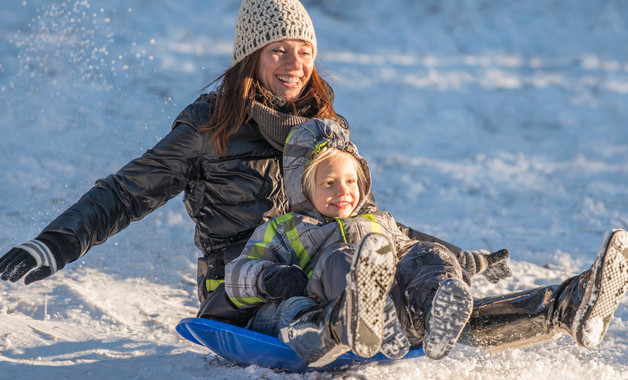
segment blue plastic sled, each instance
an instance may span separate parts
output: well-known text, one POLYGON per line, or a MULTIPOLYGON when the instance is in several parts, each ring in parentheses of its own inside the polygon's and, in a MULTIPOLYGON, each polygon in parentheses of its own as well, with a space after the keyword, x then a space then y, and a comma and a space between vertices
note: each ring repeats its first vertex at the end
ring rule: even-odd
MULTIPOLYGON (((207 347, 215 353, 230 361, 246 365, 257 365, 261 367, 292 372, 321 371, 335 370, 345 366, 365 364, 372 362, 391 362, 392 360, 379 353, 371 358, 363 358, 350 353, 345 353, 333 362, 323 367, 315 368, 309 367, 299 359, 295 352, 288 346, 276 338, 232 325, 202 318, 187 318, 180 321, 176 328, 179 334, 192 342, 207 347)), ((424 356, 423 350, 419 347, 409 351, 403 359, 414 358, 424 356)))

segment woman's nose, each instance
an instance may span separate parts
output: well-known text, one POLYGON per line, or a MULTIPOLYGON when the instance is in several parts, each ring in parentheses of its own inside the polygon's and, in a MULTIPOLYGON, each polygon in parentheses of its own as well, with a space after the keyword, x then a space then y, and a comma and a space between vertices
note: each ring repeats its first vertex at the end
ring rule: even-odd
POLYGON ((301 69, 302 67, 302 59, 299 54, 297 50, 290 52, 290 54, 286 54, 285 57, 285 64, 288 68, 293 69, 301 69))

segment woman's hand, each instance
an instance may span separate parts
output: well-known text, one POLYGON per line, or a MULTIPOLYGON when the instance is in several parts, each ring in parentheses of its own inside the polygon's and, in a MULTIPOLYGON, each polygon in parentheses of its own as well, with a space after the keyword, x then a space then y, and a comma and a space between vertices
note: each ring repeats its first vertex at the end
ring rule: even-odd
POLYGON ((49 247, 41 241, 37 240, 31 240, 13 248, 0 258, 0 279, 6 281, 16 282, 26 274, 25 283, 26 285, 45 278, 51 275, 55 271, 58 266, 56 259, 49 247))
POLYGON ((509 256, 509 251, 506 249, 502 249, 492 253, 486 250, 482 250, 462 251, 462 257, 459 261, 463 269, 468 272, 470 276, 481 274, 485 276, 491 283, 496 283, 502 279, 509 277, 512 275, 511 271, 506 261, 509 256))

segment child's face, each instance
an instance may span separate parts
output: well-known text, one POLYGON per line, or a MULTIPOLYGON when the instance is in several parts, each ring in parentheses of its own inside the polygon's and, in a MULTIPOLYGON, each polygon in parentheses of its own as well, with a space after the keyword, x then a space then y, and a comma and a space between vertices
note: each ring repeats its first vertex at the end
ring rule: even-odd
POLYGON ((344 154, 336 159, 328 159, 320 163, 316 169, 315 178, 315 183, 312 200, 315 207, 320 214, 330 217, 337 217, 346 218, 350 216, 353 211, 357 206, 360 199, 360 192, 358 184, 358 177, 354 161, 348 154, 344 154))

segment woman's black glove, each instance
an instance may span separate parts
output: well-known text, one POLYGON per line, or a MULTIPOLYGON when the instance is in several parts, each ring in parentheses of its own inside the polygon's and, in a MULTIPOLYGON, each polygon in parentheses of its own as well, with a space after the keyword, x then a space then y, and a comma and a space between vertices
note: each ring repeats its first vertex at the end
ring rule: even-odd
POLYGON ((297 265, 274 264, 263 269, 258 279, 258 287, 261 293, 265 295, 272 302, 277 304, 291 297, 305 295, 305 290, 308 282, 308 278, 305 272, 297 265))
POLYGON ((462 251, 459 261, 463 269, 467 271, 469 275, 473 276, 479 274, 483 275, 492 283, 496 283, 502 279, 509 277, 512 275, 511 271, 506 261, 509 256, 509 251, 506 249, 502 249, 492 253, 485 250, 462 251))
MULTIPOLYGON (((25 283, 27 285, 33 282, 46 278, 64 265, 59 265, 59 260, 48 245, 40 240, 35 239, 26 242, 12 249, 0 258, 0 280, 15 282, 26 274, 25 283)), ((56 250, 56 246, 52 249, 56 250)))

